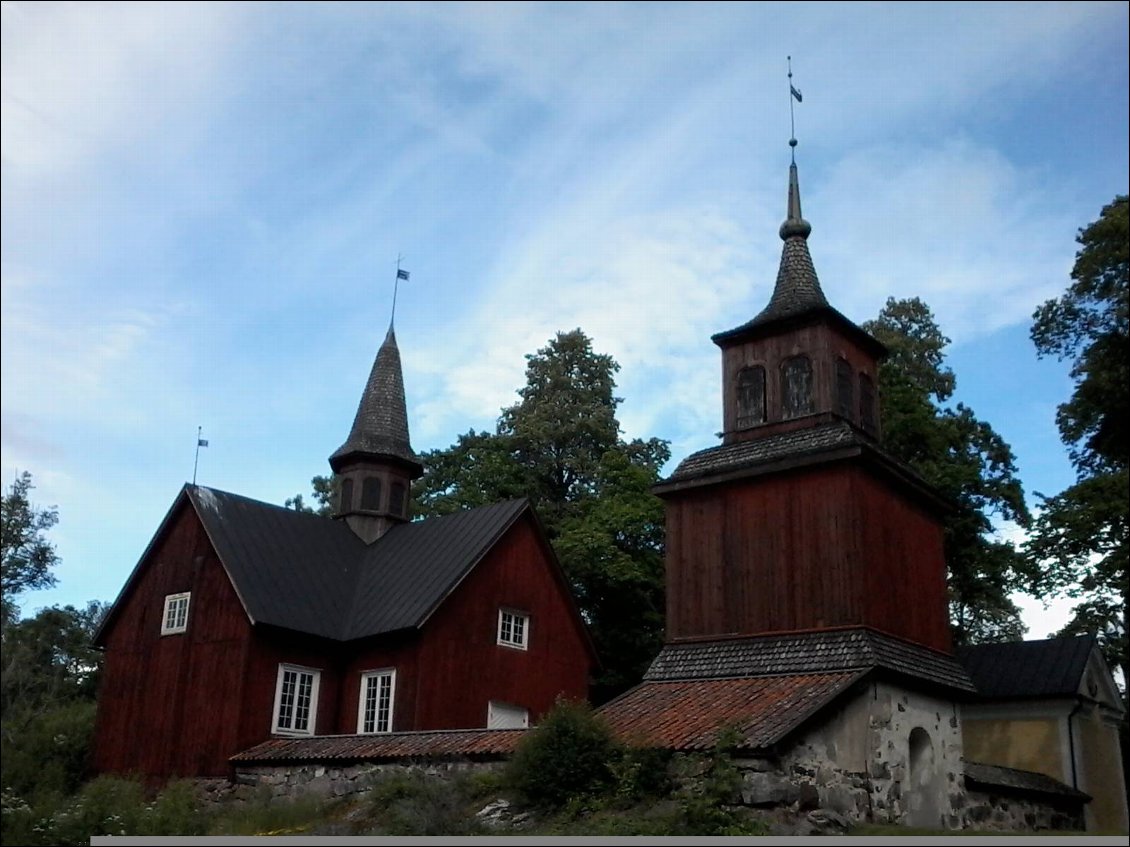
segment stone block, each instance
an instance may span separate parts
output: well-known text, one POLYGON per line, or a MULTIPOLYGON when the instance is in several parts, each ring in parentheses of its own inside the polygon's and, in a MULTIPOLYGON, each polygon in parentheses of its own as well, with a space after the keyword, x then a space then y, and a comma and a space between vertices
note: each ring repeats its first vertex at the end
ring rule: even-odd
POLYGON ((741 798, 743 805, 756 806, 771 806, 789 804, 797 801, 800 795, 798 787, 789 780, 777 773, 748 772, 742 776, 741 798))

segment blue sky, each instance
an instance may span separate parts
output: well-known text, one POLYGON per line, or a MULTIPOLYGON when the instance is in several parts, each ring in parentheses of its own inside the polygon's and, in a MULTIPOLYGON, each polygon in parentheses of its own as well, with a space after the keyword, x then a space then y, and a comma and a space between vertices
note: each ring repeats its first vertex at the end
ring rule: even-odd
MULTIPOLYGON (((625 435, 670 438, 675 461, 714 442, 721 418, 719 354, 708 336, 747 320, 767 302, 778 264, 787 175, 789 124, 785 55, 793 55, 800 181, 812 257, 829 300, 856 322, 875 316, 888 296, 924 298, 948 337, 958 396, 1012 443, 1026 491, 1058 492, 1074 478, 1054 425, 1055 407, 1071 393, 1066 364, 1038 360, 1027 336, 1034 307, 1067 287, 1079 230, 1128 187, 1127 3, 898 3, 70 4, 2 3, 2 474, 6 485, 23 469, 35 476, 34 502, 57 507, 58 588, 25 596, 24 608, 115 597, 183 483, 191 478, 198 425, 210 444, 200 452, 199 483, 277 503, 303 491, 344 438, 387 322, 398 253, 412 278, 400 291, 397 318, 414 448, 445 447, 470 428, 489 428, 523 383, 525 358, 558 331, 581 327, 623 366, 617 384, 625 435)), ((1030 638, 1062 623, 1063 603, 1044 615, 1033 600, 1030 638)))

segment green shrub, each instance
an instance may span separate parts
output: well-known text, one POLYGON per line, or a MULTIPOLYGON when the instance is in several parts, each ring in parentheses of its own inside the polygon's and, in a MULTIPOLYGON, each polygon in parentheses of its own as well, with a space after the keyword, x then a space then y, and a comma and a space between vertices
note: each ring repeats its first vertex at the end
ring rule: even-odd
POLYGON ((613 766, 622 758, 622 750, 603 721, 585 703, 562 700, 522 739, 507 766, 507 775, 510 785, 529 802, 542 807, 561 808, 572 799, 593 796, 609 788, 615 781, 613 766))
POLYGON ((4 788, 26 799, 34 805, 41 797, 70 795, 77 791, 87 773, 96 708, 92 702, 73 702, 40 711, 11 709, 3 718, 3 748, 0 760, 0 777, 4 788))

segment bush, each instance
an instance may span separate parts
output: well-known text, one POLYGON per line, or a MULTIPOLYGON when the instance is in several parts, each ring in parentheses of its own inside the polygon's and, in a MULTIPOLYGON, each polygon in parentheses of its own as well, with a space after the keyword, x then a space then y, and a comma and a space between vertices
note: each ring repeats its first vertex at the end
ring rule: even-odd
POLYGON ((507 777, 510 785, 530 803, 542 807, 561 808, 571 800, 596 795, 615 783, 614 765, 621 760, 623 752, 608 728, 586 703, 560 700, 538 725, 522 739, 507 766, 507 777))
POLYGON ((93 702, 74 702, 40 711, 11 709, 3 718, 3 754, 0 758, 0 775, 5 789, 25 798, 34 805, 43 797, 71 795, 77 790, 86 776, 96 708, 93 702))

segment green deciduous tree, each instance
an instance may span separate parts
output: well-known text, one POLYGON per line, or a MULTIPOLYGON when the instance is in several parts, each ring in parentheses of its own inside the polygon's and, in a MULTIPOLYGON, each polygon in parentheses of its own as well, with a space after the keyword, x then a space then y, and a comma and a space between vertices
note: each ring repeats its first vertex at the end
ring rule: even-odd
POLYGON ((1128 660, 1128 566, 1130 559, 1130 438, 1128 431, 1130 401, 1130 200, 1123 194, 1103 209, 1099 218, 1078 232, 1079 248, 1067 292, 1036 309, 1031 334, 1039 355, 1070 361, 1074 387, 1071 397, 1057 409, 1057 423, 1076 470, 1076 483, 1053 497, 1040 496, 1040 508, 1026 551, 1029 557, 1031 589, 1038 594, 1053 593, 1081 599, 1064 634, 1083 632, 1098 633, 1108 659, 1130 680, 1128 660))
POLYGON ((501 411, 494 433, 469 431, 448 448, 422 454, 425 471, 414 490, 417 513, 430 516, 522 496, 531 498, 577 599, 604 665, 592 694, 598 703, 638 681, 663 642, 663 506, 650 491, 670 453, 667 442, 657 439, 624 441, 615 412, 621 400, 613 395, 618 364, 610 356, 593 351, 590 339, 580 329, 557 334, 545 347, 527 357, 526 385, 518 391, 519 402, 501 411))
POLYGON ((26 591, 51 587, 57 582, 51 570, 59 561, 54 547, 44 535, 59 521, 55 507, 40 509, 31 504, 28 495, 33 486, 31 474, 25 471, 17 477, 0 501, 0 594, 4 625, 14 622, 18 616, 17 597, 26 591))
POLYGON ((1026 527, 1029 517, 1011 448, 989 424, 980 420, 965 404, 948 405, 956 386, 956 377, 945 363, 945 347, 950 343, 939 328, 929 307, 918 298, 899 300, 890 297, 877 319, 862 325, 889 348, 891 354, 880 370, 883 442, 887 450, 913 467, 954 506, 944 518, 945 544, 952 625, 957 644, 1021 638, 1026 630, 1009 595, 1017 586, 1024 560, 1011 544, 993 539, 994 520, 1009 520, 1026 527))

